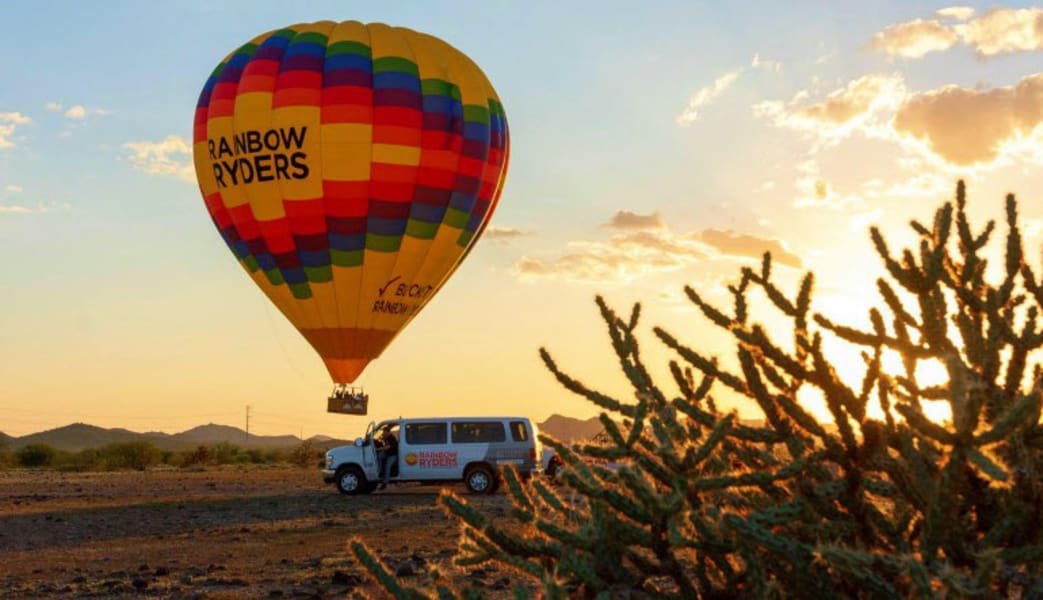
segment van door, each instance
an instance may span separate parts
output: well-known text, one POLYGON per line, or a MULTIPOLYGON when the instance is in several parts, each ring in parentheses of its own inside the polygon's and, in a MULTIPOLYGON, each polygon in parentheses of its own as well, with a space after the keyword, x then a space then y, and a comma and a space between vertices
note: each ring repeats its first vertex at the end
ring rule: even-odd
POLYGON ((400 480, 435 480, 458 479, 462 476, 458 453, 448 444, 447 421, 428 421, 426 422, 410 422, 403 424, 403 434, 400 439, 399 453, 400 457, 400 480))

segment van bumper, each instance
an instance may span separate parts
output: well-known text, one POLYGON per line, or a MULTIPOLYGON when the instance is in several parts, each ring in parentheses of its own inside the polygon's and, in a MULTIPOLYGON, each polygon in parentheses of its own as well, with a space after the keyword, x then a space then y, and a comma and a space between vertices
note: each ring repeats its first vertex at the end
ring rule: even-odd
POLYGON ((329 484, 335 482, 335 471, 331 469, 322 469, 323 478, 323 482, 329 484))

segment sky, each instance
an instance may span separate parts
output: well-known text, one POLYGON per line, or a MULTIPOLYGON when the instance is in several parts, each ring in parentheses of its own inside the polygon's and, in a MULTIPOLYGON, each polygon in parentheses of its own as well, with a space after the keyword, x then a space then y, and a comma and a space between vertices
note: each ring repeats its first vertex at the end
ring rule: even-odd
MULTIPOLYGON (((35 2, 4 5, 0 57, 0 431, 17 436, 74 422, 173 433, 208 421, 241 426, 250 405, 252 433, 352 436, 371 419, 411 416, 524 414, 540 421, 554 412, 584 418, 598 414, 595 406, 561 388, 541 363, 537 349, 547 346, 564 371, 624 399, 631 398, 593 300, 597 293, 622 312, 642 301, 642 350, 669 392, 665 366, 673 356, 649 332, 659 324, 693 347, 727 356, 730 346, 689 304, 681 291, 686 284, 727 307, 727 284, 766 250, 774 252, 780 284, 791 289, 807 269, 817 273, 815 309, 842 322, 863 322, 881 262, 872 251, 866 228, 877 224, 897 243, 908 240, 908 219, 925 219, 966 178, 974 218, 1000 217, 1004 193, 1018 193, 1027 245, 1038 266, 1043 228, 1043 8, 1025 4, 762 2, 730 5, 707 2, 286 2, 255 0, 248 2, 35 2), (511 164, 501 202, 488 231, 452 279, 359 381, 370 395, 370 418, 326 414, 330 381, 320 359, 238 266, 210 222, 191 165, 191 127, 196 98, 209 72, 227 53, 265 30, 321 19, 384 22, 437 35, 466 53, 484 70, 504 103, 511 132, 511 164)), ((741 415, 756 416, 751 407, 735 403, 741 415)))

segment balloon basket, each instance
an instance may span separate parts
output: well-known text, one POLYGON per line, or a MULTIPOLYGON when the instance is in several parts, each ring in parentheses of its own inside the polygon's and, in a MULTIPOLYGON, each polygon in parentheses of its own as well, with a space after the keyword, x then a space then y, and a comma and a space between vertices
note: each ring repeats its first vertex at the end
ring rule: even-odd
POLYGON ((359 415, 368 415, 368 394, 363 393, 361 388, 353 388, 341 385, 338 385, 328 398, 327 412, 336 414, 359 415))

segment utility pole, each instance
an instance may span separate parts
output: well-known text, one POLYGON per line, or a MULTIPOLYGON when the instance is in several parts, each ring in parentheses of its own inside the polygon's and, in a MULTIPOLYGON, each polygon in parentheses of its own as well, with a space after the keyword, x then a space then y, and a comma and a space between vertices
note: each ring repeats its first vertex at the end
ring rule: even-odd
POLYGON ((251 407, 248 405, 246 405, 245 410, 245 445, 249 445, 249 429, 250 411, 251 407))

